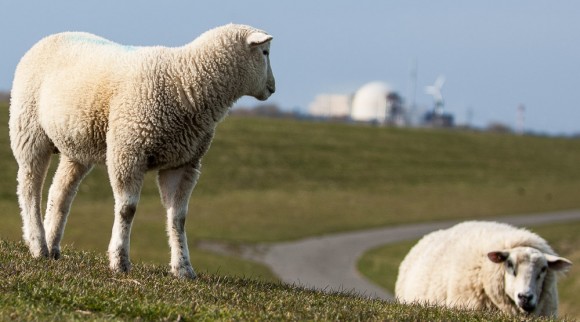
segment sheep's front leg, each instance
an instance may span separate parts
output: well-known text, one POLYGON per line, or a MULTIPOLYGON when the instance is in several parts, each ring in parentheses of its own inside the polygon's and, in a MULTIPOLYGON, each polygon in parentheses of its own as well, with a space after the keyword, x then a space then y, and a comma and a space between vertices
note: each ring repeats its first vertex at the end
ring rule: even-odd
POLYGON ((177 169, 163 170, 159 171, 158 176, 158 183, 162 202, 167 211, 167 229, 171 251, 171 272, 176 276, 194 279, 196 275, 191 265, 189 257, 189 253, 185 228, 185 221, 188 210, 188 204, 191 193, 200 175, 199 167, 195 165, 189 165, 177 169))
POLYGON ((44 223, 48 248, 51 258, 58 259, 60 256, 60 244, 70 207, 76 193, 79 185, 84 176, 92 169, 92 165, 87 165, 81 164, 70 159, 64 155, 61 155, 59 164, 49 191, 47 207, 44 223))
POLYGON ((110 268, 115 272, 128 272, 131 267, 129 256, 130 240, 131 227, 138 203, 144 175, 144 171, 139 171, 133 168, 128 168, 117 166, 119 163, 111 162, 108 168, 115 201, 115 215, 111 238, 108 250, 110 264, 110 268))

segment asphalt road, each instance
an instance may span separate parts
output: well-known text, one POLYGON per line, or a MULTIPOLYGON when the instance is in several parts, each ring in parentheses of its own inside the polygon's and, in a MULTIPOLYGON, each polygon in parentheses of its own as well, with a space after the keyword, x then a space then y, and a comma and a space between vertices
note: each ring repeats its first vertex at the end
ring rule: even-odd
MULTIPOLYGON (((333 292, 341 292, 352 293, 371 298, 392 299, 392 295, 380 287, 369 281, 357 271, 356 264, 365 251, 375 247, 412 239, 417 239, 430 232, 452 226, 461 221, 445 221, 441 222, 414 224, 321 236, 304 239, 297 241, 237 248, 233 250, 224 245, 205 243, 198 245, 202 248, 223 253, 235 253, 240 256, 261 262, 269 266, 274 273, 285 283, 299 285, 303 287, 333 292)), ((545 224, 580 220, 580 210, 501 217, 488 219, 512 224, 519 227, 528 227, 545 224)))

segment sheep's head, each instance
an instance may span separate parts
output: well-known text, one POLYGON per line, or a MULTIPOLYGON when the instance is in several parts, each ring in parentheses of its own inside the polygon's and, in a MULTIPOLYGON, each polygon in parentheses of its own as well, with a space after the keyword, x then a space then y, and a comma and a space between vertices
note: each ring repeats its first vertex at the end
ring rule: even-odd
POLYGON ((265 33, 266 32, 256 30, 248 34, 246 40, 247 50, 249 50, 250 57, 249 62, 249 81, 246 95, 252 96, 260 100, 265 100, 275 92, 275 81, 270 63, 269 52, 270 54, 270 43, 273 37, 265 33))
POLYGON ((573 264, 567 259, 548 254, 543 253, 534 248, 528 247, 517 247, 506 251, 494 251, 487 254, 488 258, 494 263, 504 265, 504 275, 505 291, 507 295, 517 306, 521 312, 531 313, 536 309, 543 286, 545 277, 549 270, 558 271, 565 271, 573 264))

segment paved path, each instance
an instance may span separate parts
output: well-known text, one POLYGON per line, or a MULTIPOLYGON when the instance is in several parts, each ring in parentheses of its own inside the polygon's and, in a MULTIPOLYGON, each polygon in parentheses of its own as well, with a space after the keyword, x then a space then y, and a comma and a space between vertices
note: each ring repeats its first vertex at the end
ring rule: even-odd
MULTIPOLYGON (((314 237, 296 241, 265 245, 249 248, 237 248, 237 252, 240 256, 262 262, 269 266, 276 275, 284 282, 301 286, 333 292, 337 291, 354 293, 371 298, 392 299, 392 295, 380 287, 369 281, 357 271, 356 264, 365 251, 378 246, 419 238, 425 234, 435 230, 449 227, 459 222, 460 220, 406 225, 314 237)), ((524 227, 561 222, 580 220, 580 210, 493 218, 485 219, 509 223, 517 226, 524 227)), ((220 252, 231 252, 227 247, 214 244, 200 244, 202 248, 220 252)))

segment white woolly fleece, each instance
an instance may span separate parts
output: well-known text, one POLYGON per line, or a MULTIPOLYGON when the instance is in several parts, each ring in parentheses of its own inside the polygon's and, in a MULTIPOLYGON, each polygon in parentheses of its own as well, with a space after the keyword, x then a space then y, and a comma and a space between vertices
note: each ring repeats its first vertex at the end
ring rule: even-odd
POLYGON ((275 90, 275 82, 269 59, 270 34, 249 26, 231 24, 210 30, 189 44, 178 48, 125 46, 88 33, 68 32, 45 37, 28 51, 17 66, 13 85, 9 125, 12 150, 19 165, 18 194, 22 213, 24 237, 33 256, 60 257, 60 242, 72 200, 82 179, 96 163, 106 163, 115 199, 115 220, 109 251, 112 270, 129 271, 129 235, 145 172, 151 170, 159 172, 159 187, 168 215, 168 232, 172 249, 171 270, 176 276, 195 277, 189 261, 184 225, 188 199, 200 173, 201 159, 209 148, 218 122, 223 119, 234 102, 245 94, 265 101, 275 90), (43 227, 40 207, 42 187, 50 157, 54 152, 60 152, 61 160, 51 188, 43 227))
MULTIPOLYGON (((545 254, 556 255, 546 241, 534 233, 505 224, 493 222, 470 221, 459 224, 448 229, 436 231, 425 236, 412 248, 399 267, 399 273, 396 284, 396 297, 402 302, 418 302, 472 309, 497 309, 510 314, 518 314, 520 311, 515 303, 507 295, 504 288, 505 266, 492 262, 487 255, 491 251, 508 250, 523 246, 534 248, 545 254)), ((544 278, 543 290, 536 308, 533 314, 547 316, 557 316, 558 303, 556 271, 549 269, 544 278)))

